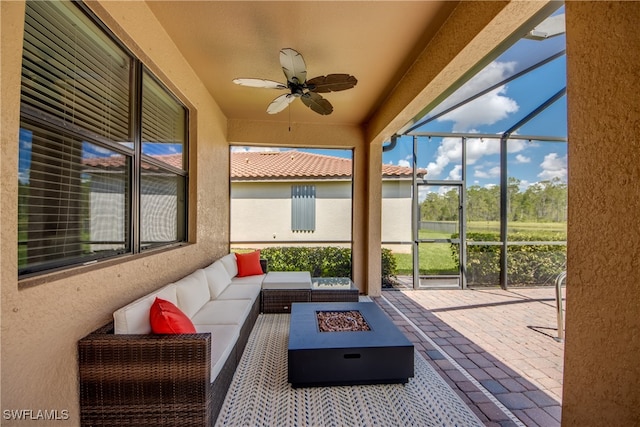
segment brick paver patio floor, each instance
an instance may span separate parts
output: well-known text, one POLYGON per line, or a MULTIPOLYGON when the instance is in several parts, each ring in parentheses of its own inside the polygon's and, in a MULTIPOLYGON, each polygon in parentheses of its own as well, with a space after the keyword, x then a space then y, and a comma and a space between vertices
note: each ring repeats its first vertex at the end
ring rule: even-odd
POLYGON ((557 323, 554 287, 503 290, 499 289, 461 290, 383 290, 382 297, 373 298, 390 316, 412 341, 424 357, 445 379, 487 426, 559 426, 561 413, 563 344, 553 339, 557 336, 557 323))

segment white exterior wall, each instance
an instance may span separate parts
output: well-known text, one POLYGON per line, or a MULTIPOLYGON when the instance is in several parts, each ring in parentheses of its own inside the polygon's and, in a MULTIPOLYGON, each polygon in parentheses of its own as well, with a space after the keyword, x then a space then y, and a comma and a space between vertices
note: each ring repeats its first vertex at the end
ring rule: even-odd
MULTIPOLYGON (((352 195, 351 182, 343 181, 322 181, 276 182, 272 181, 254 182, 240 182, 236 181, 231 183, 231 241, 234 247, 243 247, 242 242, 292 242, 328 241, 343 242, 348 245, 351 239, 351 225, 352 195), (312 232, 291 232, 291 186, 301 184, 316 184, 316 230, 312 232)), ((402 245, 395 244, 383 245, 395 251, 406 252, 411 250, 411 181, 396 181, 383 181, 382 218, 382 242, 406 242, 402 245)), ((269 243, 251 244, 250 247, 266 247, 269 243)))
MULTIPOLYGON (((300 241, 334 241, 349 244, 351 240, 352 208, 352 195, 351 182, 320 181, 312 182, 269 182, 232 182, 231 187, 231 242, 256 242, 260 241, 277 242, 300 241), (316 229, 312 232, 292 232, 291 227, 291 186, 304 184, 316 184, 316 229)), ((243 245, 235 243, 236 248, 243 245)))
POLYGON ((396 180, 394 181, 383 181, 382 186, 382 215, 381 219, 382 227, 382 237, 383 247, 388 248, 395 252, 406 253, 411 253, 411 242, 412 218, 411 211, 412 207, 411 192, 411 180, 396 180), (384 242, 395 242, 385 244, 384 242), (401 245, 397 242, 403 242, 401 245))

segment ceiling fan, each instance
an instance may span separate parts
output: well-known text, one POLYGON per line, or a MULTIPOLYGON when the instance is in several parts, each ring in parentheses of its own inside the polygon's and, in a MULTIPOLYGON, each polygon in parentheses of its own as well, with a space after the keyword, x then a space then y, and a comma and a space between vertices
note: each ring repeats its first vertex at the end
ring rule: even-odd
POLYGON ((232 81, 242 86, 287 90, 291 92, 276 97, 267 108, 267 113, 274 114, 281 112, 292 102, 299 97, 305 105, 318 114, 327 115, 332 113, 333 107, 330 102, 318 94, 345 90, 352 88, 357 84, 357 80, 354 76, 347 74, 329 74, 325 76, 320 76, 307 80, 306 64, 301 54, 292 48, 285 48, 280 51, 280 63, 287 80, 286 84, 270 80, 255 78, 237 78, 232 81))

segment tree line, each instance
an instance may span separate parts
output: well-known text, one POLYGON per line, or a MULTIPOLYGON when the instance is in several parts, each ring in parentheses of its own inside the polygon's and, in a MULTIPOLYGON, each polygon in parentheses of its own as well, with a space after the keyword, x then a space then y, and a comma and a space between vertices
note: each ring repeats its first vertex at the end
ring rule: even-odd
MULTIPOLYGON (((521 181, 513 177, 508 178, 508 211, 507 216, 509 221, 532 222, 567 222, 567 184, 556 178, 539 182, 529 186, 524 191, 520 191, 521 181)), ((467 188, 467 200, 466 213, 468 221, 500 221, 500 186, 483 187, 475 185, 467 188)), ((457 190, 453 189, 441 194, 430 192, 420 206, 422 221, 457 221, 459 213, 459 198, 457 190)))

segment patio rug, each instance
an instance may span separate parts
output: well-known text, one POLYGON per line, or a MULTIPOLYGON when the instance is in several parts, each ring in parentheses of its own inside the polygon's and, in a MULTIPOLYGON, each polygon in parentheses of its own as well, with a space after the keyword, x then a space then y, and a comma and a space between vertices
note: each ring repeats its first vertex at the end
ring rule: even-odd
POLYGON ((255 426, 276 427, 292 426, 335 427, 350 426, 482 426, 481 422, 416 350, 415 354, 415 376, 406 384, 292 388, 287 379, 287 353, 289 322, 290 314, 261 314, 252 332, 217 420, 216 426, 255 426))

